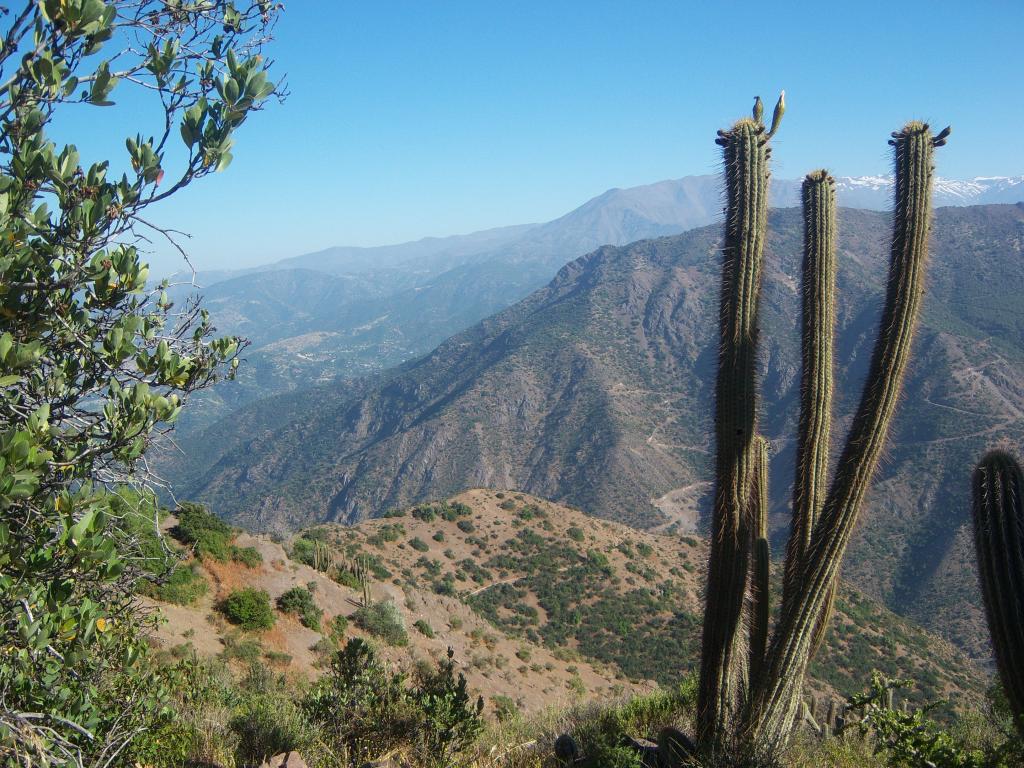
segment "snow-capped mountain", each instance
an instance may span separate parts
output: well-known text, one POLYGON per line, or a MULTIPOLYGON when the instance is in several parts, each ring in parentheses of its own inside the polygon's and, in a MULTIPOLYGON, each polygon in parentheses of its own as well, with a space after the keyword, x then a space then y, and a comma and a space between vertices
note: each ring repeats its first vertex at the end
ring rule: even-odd
MULTIPOLYGON (((967 180, 936 178, 934 190, 934 203, 935 207, 1024 202, 1024 176, 1000 176, 996 177, 977 177, 967 180)), ((888 209, 891 205, 893 178, 889 176, 860 176, 856 177, 837 177, 836 186, 839 203, 843 206, 878 210, 888 209)), ((799 180, 778 180, 773 182, 773 205, 780 207, 799 205, 799 180)))

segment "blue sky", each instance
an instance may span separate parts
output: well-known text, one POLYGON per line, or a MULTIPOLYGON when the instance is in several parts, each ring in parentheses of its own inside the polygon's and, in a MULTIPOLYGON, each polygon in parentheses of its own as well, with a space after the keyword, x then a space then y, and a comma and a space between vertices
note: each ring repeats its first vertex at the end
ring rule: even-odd
MULTIPOLYGON (((939 174, 953 178, 1024 174, 1024 150, 1016 135, 1024 121, 1024 100, 1020 80, 1024 2, 816 2, 810 3, 564 2, 338 2, 289 0, 270 53, 290 82, 291 98, 253 117, 239 132, 234 164, 224 173, 204 180, 158 211, 161 223, 193 233, 188 247, 199 269, 254 265, 333 245, 374 245, 554 218, 606 189, 717 171, 714 132, 748 111, 755 93, 764 96, 769 112, 780 87, 787 90, 787 117, 775 140, 774 173, 794 178, 822 165, 843 176, 886 172, 888 133, 912 117, 955 129, 939 158, 939 174)), ((77 144, 99 151, 112 126, 91 115, 77 122, 77 144)), ((176 263, 162 247, 151 259, 159 270, 176 263)), ((123 122, 117 134, 135 133, 136 126, 123 122)))

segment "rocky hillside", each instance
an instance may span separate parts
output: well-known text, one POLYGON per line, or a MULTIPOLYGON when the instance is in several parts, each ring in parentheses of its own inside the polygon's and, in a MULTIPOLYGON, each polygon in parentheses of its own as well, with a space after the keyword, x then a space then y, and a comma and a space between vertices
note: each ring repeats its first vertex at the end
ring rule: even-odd
MULTIPOLYGON (((566 266, 547 288, 446 342, 423 359, 370 379, 324 386, 251 406, 181 445, 188 460, 167 465, 181 496, 207 500, 232 521, 259 529, 289 530, 323 520, 354 521, 420 500, 479 486, 515 487, 584 507, 602 517, 650 528, 677 522, 683 530, 696 530, 707 504, 719 230, 717 226, 619 248, 603 248, 566 266)), ((953 638, 980 658, 987 654, 972 569, 964 566, 969 467, 987 445, 1024 443, 1024 363, 1021 259, 1024 248, 1024 205, 940 209, 936 216, 926 308, 904 397, 888 450, 851 551, 845 573, 864 590, 953 638)), ((791 478, 798 381, 798 266, 801 226, 797 210, 773 212, 763 302, 763 429, 773 442, 773 526, 783 533, 791 478)), ((844 210, 841 219, 837 365, 837 431, 842 431, 858 398, 875 332, 886 263, 887 217, 873 212, 844 210)))
MULTIPOLYGON (((512 491, 472 490, 446 502, 421 505, 351 527, 321 526, 278 544, 266 537, 241 534, 235 540, 236 551, 250 547, 260 554, 221 562, 209 556, 191 565, 205 586, 188 606, 153 600, 168 618, 157 638, 173 656, 192 648, 203 655, 219 654, 244 664, 259 660, 295 675, 318 675, 330 649, 347 637, 371 638, 393 662, 411 666, 417 659, 440 658, 451 646, 473 689, 488 698, 492 710, 512 706, 523 712, 590 699, 606 701, 655 685, 676 685, 697 663, 704 542, 672 533, 655 534, 592 518, 577 510, 512 491), (266 590, 273 601, 294 587, 309 589, 321 616, 315 629, 304 625, 298 616, 277 610, 274 628, 264 632, 241 632, 227 623, 216 607, 230 591, 246 587, 266 590), (367 569, 372 603, 393 602, 407 633, 408 645, 389 646, 381 634, 360 625, 361 589, 349 570, 357 562, 367 569), (344 617, 345 629, 334 631, 337 616, 344 617)), ((915 701, 948 698, 962 705, 979 700, 987 677, 958 650, 848 588, 840 595, 834 628, 814 668, 814 690, 843 697, 863 686, 872 668, 917 681, 915 701)))

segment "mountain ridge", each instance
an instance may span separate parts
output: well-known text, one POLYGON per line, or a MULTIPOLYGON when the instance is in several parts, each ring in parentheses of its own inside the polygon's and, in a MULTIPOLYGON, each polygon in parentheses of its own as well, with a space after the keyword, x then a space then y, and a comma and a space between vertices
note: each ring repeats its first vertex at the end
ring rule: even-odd
MULTIPOLYGON (((245 336, 252 342, 236 388, 204 393, 184 419, 183 430, 201 427, 245 404, 272 394, 300 389, 308 383, 364 375, 420 356, 455 333, 512 304, 547 283, 564 264, 604 244, 621 245, 641 239, 676 234, 720 220, 721 212, 720 178, 716 175, 686 177, 637 187, 610 189, 555 220, 376 248, 336 248, 291 258, 232 277, 226 272, 213 275, 204 296, 221 333, 245 336), (332 287, 331 300, 309 303, 304 280, 332 287), (283 307, 293 313, 282 317, 283 307)), ((1004 196, 1024 198, 1024 177, 1000 177, 981 182, 939 181, 936 201, 970 202, 964 194, 982 195, 989 188, 1004 196), (963 193, 947 194, 954 187, 963 193)), ((839 200, 867 209, 889 207, 891 181, 885 177, 839 178, 839 200)), ((792 207, 799 203, 799 181, 775 179, 770 187, 773 206, 792 207)), ((197 290, 188 282, 171 293, 179 301, 197 290)))

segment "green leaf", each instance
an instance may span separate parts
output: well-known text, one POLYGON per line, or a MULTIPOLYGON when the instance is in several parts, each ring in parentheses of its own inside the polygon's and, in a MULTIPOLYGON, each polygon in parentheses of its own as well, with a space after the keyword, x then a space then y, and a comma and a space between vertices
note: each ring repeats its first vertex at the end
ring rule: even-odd
POLYGON ((96 514, 95 509, 89 509, 80 519, 77 523, 72 526, 70 530, 70 535, 72 542, 79 546, 84 539, 86 534, 90 529, 94 521, 96 514))

